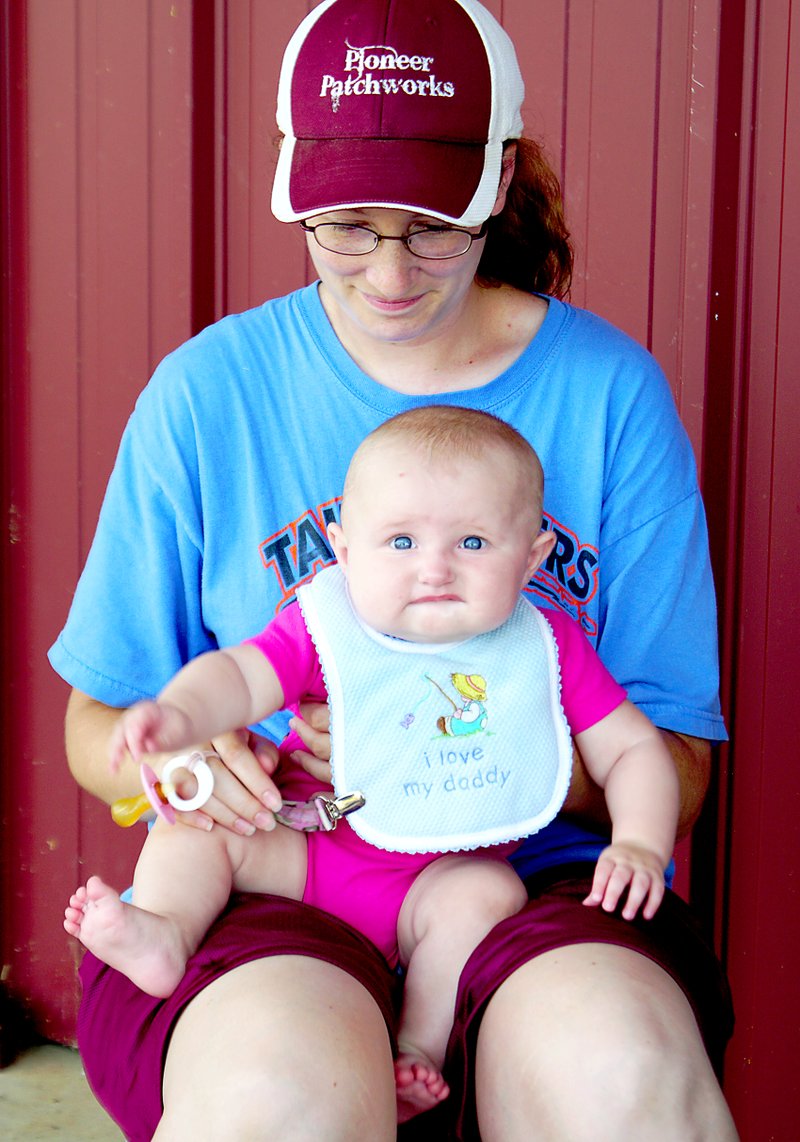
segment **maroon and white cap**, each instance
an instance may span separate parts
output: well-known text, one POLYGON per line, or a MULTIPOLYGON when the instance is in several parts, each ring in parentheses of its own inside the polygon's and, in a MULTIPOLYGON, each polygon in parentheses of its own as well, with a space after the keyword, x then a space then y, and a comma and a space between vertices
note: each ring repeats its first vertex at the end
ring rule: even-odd
POLYGON ((279 220, 289 223, 337 208, 371 206, 409 209, 464 226, 478 225, 491 215, 500 181, 503 142, 521 135, 524 87, 512 42, 497 21, 477 0, 323 0, 301 23, 286 48, 279 84, 277 122, 284 134, 272 192, 272 211, 279 220))

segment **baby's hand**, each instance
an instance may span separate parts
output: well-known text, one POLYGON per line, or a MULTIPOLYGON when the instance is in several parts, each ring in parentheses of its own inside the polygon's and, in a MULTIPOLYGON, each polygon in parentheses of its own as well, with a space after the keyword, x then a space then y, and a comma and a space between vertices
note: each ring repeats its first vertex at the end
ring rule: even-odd
POLYGON ((582 903, 589 906, 601 906, 606 911, 613 913, 627 888, 627 898, 621 914, 627 920, 633 920, 642 905, 642 917, 650 920, 655 914, 663 898, 665 890, 664 871, 656 852, 634 843, 616 842, 605 848, 598 859, 591 891, 582 903))
POLYGON ((117 772, 129 751, 135 762, 143 755, 179 747, 183 738, 190 740, 186 735, 188 730, 188 720, 182 712, 176 708, 156 701, 141 701, 130 707, 121 715, 112 732, 109 742, 109 755, 112 772, 117 772))

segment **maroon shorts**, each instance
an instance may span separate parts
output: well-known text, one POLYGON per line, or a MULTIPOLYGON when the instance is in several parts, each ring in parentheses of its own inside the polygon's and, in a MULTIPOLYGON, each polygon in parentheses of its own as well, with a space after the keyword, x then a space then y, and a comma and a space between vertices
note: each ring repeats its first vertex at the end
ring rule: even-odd
MULTIPOLYGON (((172 1029, 185 1006, 214 979, 246 962, 278 954, 308 955, 339 966, 361 982, 374 997, 394 1038, 393 978, 384 960, 369 942, 344 923, 309 906, 274 897, 244 896, 235 898, 192 959, 176 992, 164 1001, 140 993, 126 978, 87 953, 81 971, 84 993, 77 1029, 87 1077, 97 1097, 131 1140, 149 1140, 162 1114, 162 1071, 172 1029)), ((733 1022, 729 991, 723 972, 688 907, 670 892, 653 920, 628 922, 581 905, 591 882, 593 863, 562 868, 529 881, 530 901, 523 911, 500 924, 475 951, 463 971, 445 1070, 453 1094, 442 1106, 399 1128, 402 1142, 477 1142, 473 1066, 479 1026, 485 1007, 498 986, 523 964, 543 952, 571 944, 590 942, 609 943, 634 949, 658 963, 677 981, 692 1005, 711 1060, 719 1068, 733 1022)))
POLYGON ((399 1130, 401 1142, 440 1142, 445 1139, 461 1142, 479 1142, 475 1104, 474 1065, 479 1026, 488 1002, 499 986, 518 968, 543 952, 578 943, 604 943, 631 948, 656 962, 679 984, 691 1005, 712 1064, 719 1076, 725 1048, 733 1030, 733 1012, 728 981, 696 918, 684 901, 669 891, 653 920, 626 921, 597 909, 584 907, 581 901, 588 895, 594 871, 594 863, 581 863, 546 871, 526 881, 530 899, 523 911, 499 924, 475 951, 462 971, 454 1024, 449 1043, 445 1072, 452 1096, 435 1111, 421 1116, 399 1130))
POLYGON ((126 977, 86 952, 80 971, 83 995, 78 1021, 78 1041, 87 1078, 96 1097, 131 1142, 149 1142, 162 1115, 162 1084, 163 1068, 173 1027, 186 1006, 214 980, 242 964, 276 955, 289 954, 307 955, 340 967, 366 987, 380 1007, 394 1043, 393 975, 371 942, 344 923, 312 907, 278 897, 241 894, 233 898, 189 963, 177 990, 167 999, 156 999, 138 990, 126 977))

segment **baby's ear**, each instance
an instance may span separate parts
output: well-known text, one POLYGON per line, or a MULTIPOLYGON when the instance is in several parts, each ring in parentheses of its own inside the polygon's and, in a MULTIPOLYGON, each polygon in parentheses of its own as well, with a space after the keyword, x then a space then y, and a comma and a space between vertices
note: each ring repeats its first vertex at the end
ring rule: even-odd
POLYGON ((334 554, 340 566, 344 568, 347 564, 347 544, 344 532, 340 524, 333 522, 327 526, 327 536, 334 554))
POLYGON ((555 533, 551 531, 538 533, 531 547, 527 568, 528 580, 532 578, 541 565, 545 562, 550 555, 555 545, 556 539, 555 533))

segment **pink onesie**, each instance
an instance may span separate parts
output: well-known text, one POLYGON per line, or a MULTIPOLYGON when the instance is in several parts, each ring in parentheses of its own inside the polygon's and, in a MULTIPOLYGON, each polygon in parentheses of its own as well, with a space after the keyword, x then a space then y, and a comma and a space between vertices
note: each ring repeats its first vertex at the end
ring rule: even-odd
MULTIPOLYGON (((409 888, 420 871, 443 854, 408 854, 384 851, 366 843, 354 833, 344 819, 332 833, 308 833, 308 869, 303 901, 338 916, 370 938, 393 966, 397 961, 397 917, 409 888)), ((558 647, 561 676, 561 703, 573 735, 589 728, 618 707, 627 695, 609 674, 576 623, 561 611, 545 611, 558 647)), ((257 636, 249 641, 265 654, 278 676, 289 709, 295 710, 301 700, 323 701, 327 699, 320 663, 299 606, 290 604, 257 636)), ((285 799, 305 800, 320 789, 321 784, 289 759, 292 750, 305 748, 297 735, 291 735, 281 746, 282 764, 278 782, 285 799)), ((478 850, 482 856, 495 855, 501 860, 517 846, 512 844, 478 850)))

